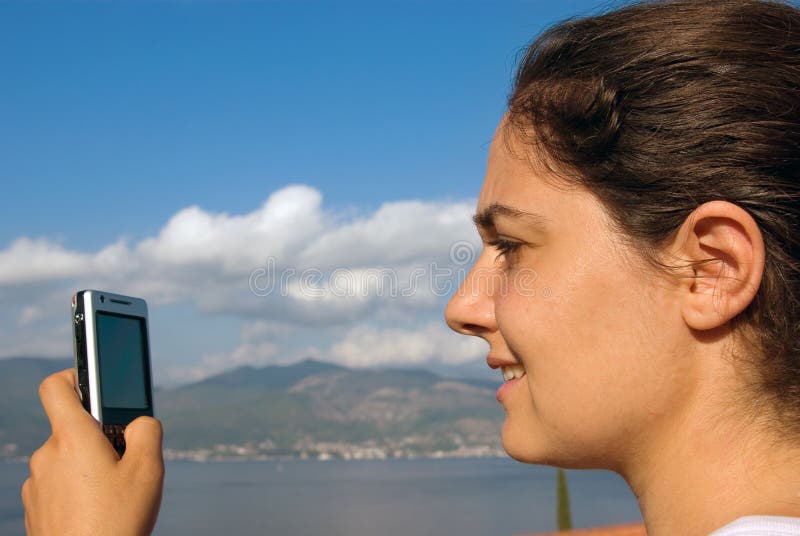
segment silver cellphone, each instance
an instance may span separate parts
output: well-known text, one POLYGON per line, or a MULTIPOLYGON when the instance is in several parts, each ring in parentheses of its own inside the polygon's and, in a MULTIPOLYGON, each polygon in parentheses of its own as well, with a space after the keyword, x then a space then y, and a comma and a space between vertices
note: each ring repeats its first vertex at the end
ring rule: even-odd
POLYGON ((124 430, 128 423, 141 415, 153 416, 153 403, 147 304, 143 299, 95 290, 82 290, 72 296, 72 315, 75 367, 80 395, 84 407, 103 427, 104 432, 118 453, 122 455, 125 449, 124 430))

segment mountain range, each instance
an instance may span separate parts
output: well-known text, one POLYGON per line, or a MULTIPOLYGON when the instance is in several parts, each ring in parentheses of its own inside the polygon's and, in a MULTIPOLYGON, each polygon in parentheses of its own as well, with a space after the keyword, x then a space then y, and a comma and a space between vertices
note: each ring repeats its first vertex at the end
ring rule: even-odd
MULTIPOLYGON (((280 457, 367 458, 463 455, 501 455, 500 432, 504 412, 493 397, 499 382, 489 380, 444 378, 432 372, 419 369, 354 369, 310 359, 292 365, 257 368, 246 366, 172 389, 157 390, 154 394, 155 413, 165 427, 165 452, 168 457, 200 460, 213 459, 259 459, 280 457)), ((0 361, 0 459, 24 459, 48 437, 49 426, 38 399, 37 385, 48 374, 71 366, 71 360, 13 358, 0 361)))

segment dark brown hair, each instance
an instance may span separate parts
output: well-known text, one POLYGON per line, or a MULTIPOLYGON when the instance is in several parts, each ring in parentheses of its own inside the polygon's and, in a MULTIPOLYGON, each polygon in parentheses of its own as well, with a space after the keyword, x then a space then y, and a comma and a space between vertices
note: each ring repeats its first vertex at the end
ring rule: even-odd
POLYGON ((761 286, 748 308, 730 322, 734 332, 745 344, 754 378, 741 399, 751 418, 764 421, 783 438, 800 438, 800 332, 798 234, 800 187, 800 10, 784 3, 750 0, 640 2, 600 16, 567 20, 545 31, 529 46, 516 74, 506 126, 537 155, 530 160, 542 162, 563 179, 584 186, 600 199, 617 228, 652 266, 668 270, 673 267, 660 261, 662 248, 696 207, 708 201, 722 199, 739 205, 755 219, 765 240, 766 258, 761 286))

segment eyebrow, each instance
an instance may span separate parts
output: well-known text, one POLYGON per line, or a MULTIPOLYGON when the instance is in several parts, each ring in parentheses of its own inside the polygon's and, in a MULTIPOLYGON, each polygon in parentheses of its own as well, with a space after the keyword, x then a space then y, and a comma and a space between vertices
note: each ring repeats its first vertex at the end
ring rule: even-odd
POLYGON ((527 219, 533 226, 544 227, 548 219, 540 214, 524 211, 511 206, 498 203, 492 203, 480 212, 475 214, 472 219, 475 225, 481 229, 488 229, 494 227, 495 216, 505 216, 518 219, 521 218, 527 219))

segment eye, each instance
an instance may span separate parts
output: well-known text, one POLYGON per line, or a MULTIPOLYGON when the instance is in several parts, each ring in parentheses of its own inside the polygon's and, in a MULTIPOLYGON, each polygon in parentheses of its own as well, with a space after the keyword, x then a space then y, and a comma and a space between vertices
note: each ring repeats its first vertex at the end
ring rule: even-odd
POLYGON ((486 243, 498 250, 498 254, 495 259, 496 261, 503 257, 507 258, 518 250, 523 244, 519 242, 507 240, 502 238, 499 238, 486 243))

